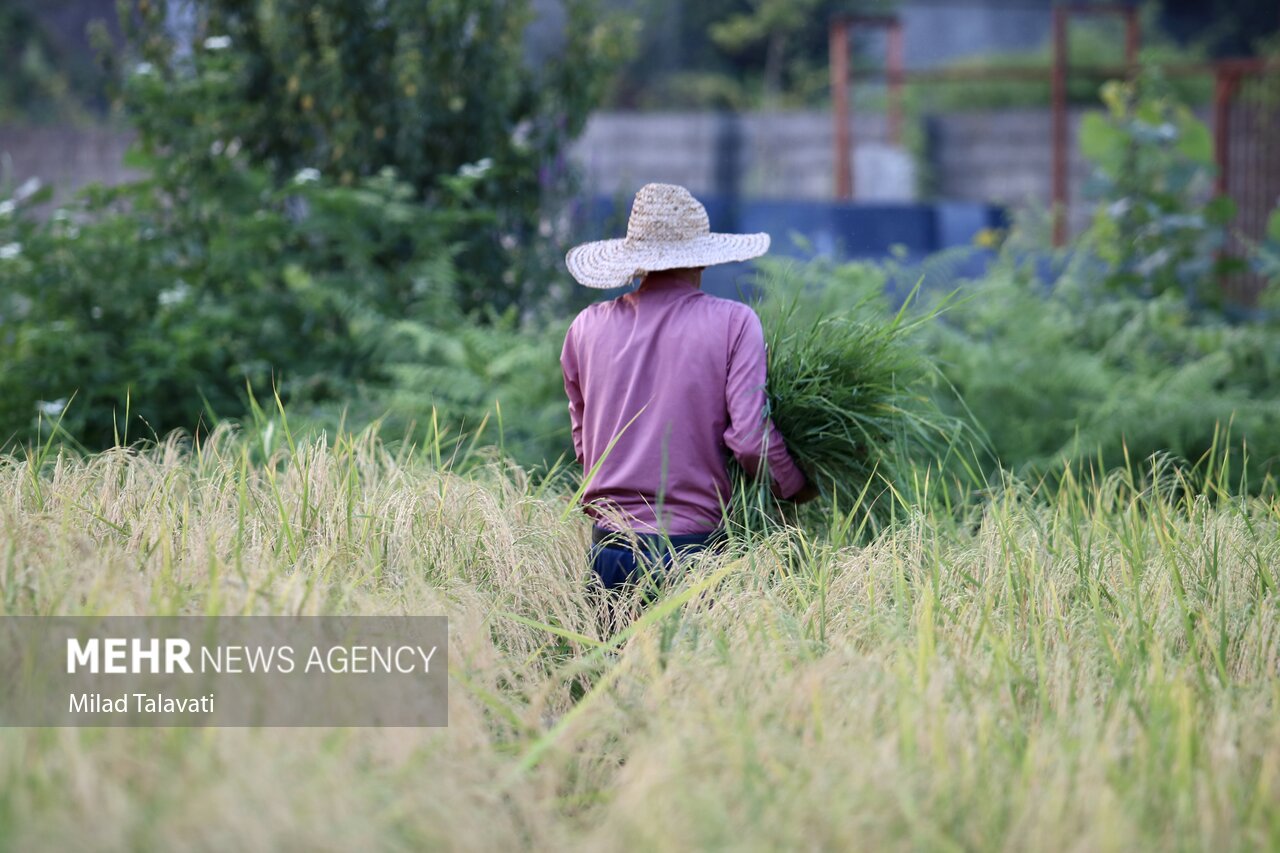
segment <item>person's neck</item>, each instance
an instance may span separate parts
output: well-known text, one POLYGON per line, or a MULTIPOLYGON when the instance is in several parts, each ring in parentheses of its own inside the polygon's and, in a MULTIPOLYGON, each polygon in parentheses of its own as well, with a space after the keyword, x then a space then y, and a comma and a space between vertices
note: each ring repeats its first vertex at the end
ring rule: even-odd
POLYGON ((640 289, 661 284, 682 284, 700 290, 701 280, 701 274, 682 271, 663 270, 650 273, 645 276, 640 285, 640 289))

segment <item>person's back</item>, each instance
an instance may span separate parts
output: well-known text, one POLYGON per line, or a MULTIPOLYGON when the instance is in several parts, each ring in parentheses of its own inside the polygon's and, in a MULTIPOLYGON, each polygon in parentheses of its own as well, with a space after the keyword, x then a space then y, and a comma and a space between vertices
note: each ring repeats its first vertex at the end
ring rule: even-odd
POLYGON ((577 457, 590 481, 584 493, 587 511, 595 522, 591 565, 607 589, 636 581, 637 553, 616 535, 622 530, 667 561, 676 547, 704 548, 718 534, 724 508, 731 499, 727 453, 732 452, 749 473, 756 473, 764 458, 778 496, 802 501, 817 495, 792 460, 767 414, 765 344, 759 319, 749 306, 710 296, 699 289, 702 267, 757 257, 769 248, 768 234, 711 234, 705 208, 682 187, 649 183, 638 192, 631 211, 626 239, 598 241, 577 246, 565 257, 570 273, 584 286, 605 289, 623 286, 639 274, 645 277, 639 289, 614 300, 588 307, 575 319, 566 336, 561 359, 577 457))
POLYGON ((799 492, 805 482, 765 415, 765 361, 763 336, 759 320, 749 306, 704 293, 678 272, 652 273, 637 291, 585 309, 575 320, 566 337, 562 359, 578 457, 587 472, 596 471, 583 497, 595 517, 606 527, 628 526, 639 531, 678 534, 707 533, 719 526, 722 508, 730 499, 730 482, 724 451, 732 451, 747 470, 755 472, 766 444, 770 471, 783 498, 799 492))

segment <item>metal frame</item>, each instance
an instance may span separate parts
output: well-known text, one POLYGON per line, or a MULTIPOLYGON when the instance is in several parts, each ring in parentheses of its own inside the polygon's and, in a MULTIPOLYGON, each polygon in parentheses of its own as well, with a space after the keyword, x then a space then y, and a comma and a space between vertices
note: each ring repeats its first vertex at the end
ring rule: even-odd
POLYGON ((1215 187, 1217 194, 1227 193, 1229 174, 1229 116, 1231 107, 1243 78, 1250 75, 1261 75, 1277 68, 1276 62, 1261 58, 1223 59, 1211 65, 1215 81, 1213 108, 1214 151, 1217 169, 1215 187))
MULTIPOLYGON (((1069 202, 1069 112, 1067 108, 1067 85, 1070 74, 1102 80, 1131 76, 1136 70, 1141 34, 1137 7, 1130 3, 1099 4, 1063 3, 1052 8, 1052 65, 983 69, 919 70, 907 72, 903 66, 901 25, 896 16, 839 16, 832 19, 830 31, 831 82, 834 122, 835 198, 852 199, 854 190, 850 88, 851 81, 875 79, 886 80, 889 86, 888 125, 891 140, 900 140, 902 86, 907 82, 947 83, 990 80, 1049 81, 1051 89, 1052 195, 1052 225, 1054 245, 1065 245, 1068 235, 1067 211, 1069 202), (1074 17, 1103 15, 1122 17, 1125 27, 1125 64, 1069 67, 1068 50, 1069 24, 1074 17), (889 40, 884 71, 850 70, 850 35, 860 27, 887 29, 889 40)), ((1263 58, 1240 58, 1162 66, 1162 72, 1171 77, 1212 76, 1215 82, 1212 110, 1214 149, 1216 168, 1215 189, 1218 194, 1231 194, 1232 140, 1231 115, 1244 81, 1258 75, 1280 73, 1280 60, 1263 58)))
POLYGON ((885 65, 885 71, 889 92, 888 115, 888 133, 891 144, 900 144, 902 123, 902 87, 905 80, 902 27, 897 15, 842 15, 832 19, 829 31, 829 49, 831 88, 833 105, 835 166, 834 170, 835 198, 850 201, 854 194, 852 111, 849 94, 850 70, 850 35, 856 29, 885 29, 888 37, 885 65))
POLYGON ((1125 24, 1125 74, 1132 74, 1136 68, 1140 37, 1140 27, 1135 6, 1120 4, 1095 5, 1069 4, 1055 6, 1052 11, 1052 118, 1051 125, 1052 147, 1052 196, 1053 242, 1056 247, 1065 245, 1067 238, 1067 227, 1069 151, 1067 101, 1067 82, 1069 70, 1068 46, 1069 24, 1072 17, 1087 16, 1121 16, 1125 24))

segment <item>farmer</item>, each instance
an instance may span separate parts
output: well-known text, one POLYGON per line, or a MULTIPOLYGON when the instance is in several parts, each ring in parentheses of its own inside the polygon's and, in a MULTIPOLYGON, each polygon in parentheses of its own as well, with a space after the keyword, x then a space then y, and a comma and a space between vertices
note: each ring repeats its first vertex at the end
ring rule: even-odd
POLYGON ((589 480, 582 499, 593 522, 592 566, 602 585, 610 590, 638 582, 648 567, 668 566, 676 554, 712 546, 722 534, 722 508, 731 500, 727 451, 753 476, 764 464, 775 496, 803 503, 818 494, 796 465, 766 411, 766 351, 761 322, 749 306, 701 292, 701 270, 710 265, 749 260, 768 251, 769 234, 711 234, 706 209, 682 186, 649 183, 636 194, 625 238, 578 245, 566 255, 568 270, 581 285, 600 289, 618 288, 643 275, 640 287, 613 300, 590 305, 575 318, 567 333, 561 357, 576 456, 589 480))

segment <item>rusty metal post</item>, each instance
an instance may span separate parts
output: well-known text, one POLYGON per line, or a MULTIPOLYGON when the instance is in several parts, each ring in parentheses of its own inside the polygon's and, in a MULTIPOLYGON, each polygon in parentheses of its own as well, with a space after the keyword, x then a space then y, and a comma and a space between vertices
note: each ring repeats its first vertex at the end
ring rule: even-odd
POLYGON ((901 142, 903 108, 902 107, 902 95, 904 72, 904 57, 902 22, 895 16, 888 25, 887 62, 888 104, 888 137, 891 145, 898 146, 901 142))
POLYGON ((1052 144, 1052 207, 1053 245, 1060 247, 1066 243, 1068 139, 1066 100, 1067 66, 1067 24, 1066 9, 1057 5, 1052 12, 1052 39, 1053 43, 1051 140, 1052 144))
POLYGON ((837 199, 850 200, 853 196, 853 178, 850 153, 852 144, 849 93, 849 61, 848 22, 842 18, 837 18, 832 21, 829 32, 830 83, 834 121, 834 167, 835 195, 837 199))
MULTIPOLYGON (((1218 62, 1214 68, 1214 81, 1213 118, 1214 152, 1216 171, 1214 186, 1215 196, 1220 197, 1229 194, 1230 138, 1230 121, 1231 103, 1237 81, 1236 72, 1226 62, 1218 62)), ((1218 289, 1227 299, 1232 297, 1232 276, 1218 274, 1218 289)), ((1219 261, 1228 256, 1228 248, 1224 244, 1214 254, 1219 261)))
POLYGON ((1215 179, 1215 194, 1222 195, 1228 192, 1230 135, 1229 130, 1230 106, 1237 80, 1235 73, 1224 64, 1220 63, 1215 66, 1215 83, 1213 109, 1214 115, 1214 150, 1217 172, 1215 179))
POLYGON ((1131 76, 1137 72, 1138 54, 1140 43, 1140 26, 1137 7, 1133 6, 1128 6, 1123 9, 1123 14, 1125 26, 1125 64, 1131 76))

